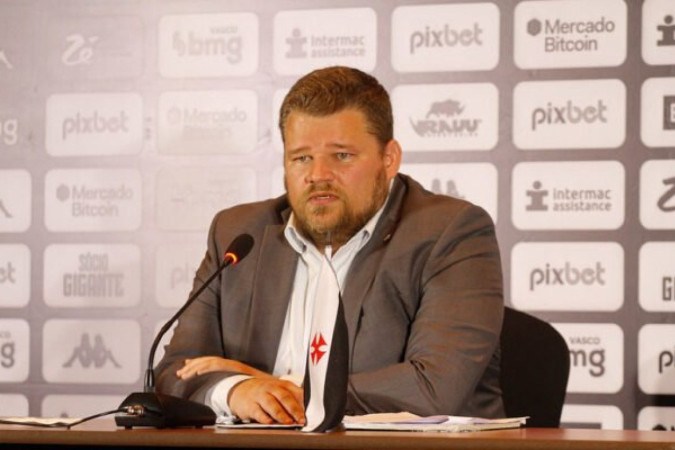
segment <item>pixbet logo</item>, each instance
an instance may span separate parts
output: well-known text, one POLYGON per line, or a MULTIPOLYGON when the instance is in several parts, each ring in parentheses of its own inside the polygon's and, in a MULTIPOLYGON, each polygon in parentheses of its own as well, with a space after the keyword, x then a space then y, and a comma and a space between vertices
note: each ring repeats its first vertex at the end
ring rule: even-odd
POLYGON ((663 374, 667 369, 671 369, 675 368, 675 346, 672 351, 668 350, 664 350, 659 353, 658 358, 658 373, 663 374))
POLYGON ((534 291, 536 287, 541 285, 552 286, 558 285, 563 286, 567 285, 571 286, 580 284, 589 285, 599 284, 604 286, 605 282, 604 275, 606 270, 601 262, 596 262, 595 267, 574 268, 568 261, 561 267, 553 267, 547 263, 544 268, 537 268, 531 271, 530 276, 530 291, 534 291))
POLYGON ((128 122, 129 118, 125 110, 120 110, 117 114, 106 117, 98 111, 94 111, 92 114, 86 115, 79 112, 73 116, 65 118, 62 123, 62 138, 65 142, 69 136, 73 134, 78 135, 82 134, 125 133, 129 132, 128 122))
POLYGON ((532 113, 531 127, 534 131, 538 126, 545 125, 557 125, 576 124, 582 122, 589 124, 597 122, 606 123, 608 118, 606 116, 607 106, 600 98, 595 105, 581 106, 577 106, 570 99, 564 105, 555 105, 550 102, 544 107, 534 109, 532 113))
POLYGON ((410 53, 415 54, 416 50, 420 48, 435 48, 454 47, 458 46, 467 47, 472 45, 483 46, 483 30, 478 23, 474 23, 471 28, 453 29, 446 23, 441 29, 434 29, 428 26, 422 31, 417 31, 411 34, 410 39, 410 53))

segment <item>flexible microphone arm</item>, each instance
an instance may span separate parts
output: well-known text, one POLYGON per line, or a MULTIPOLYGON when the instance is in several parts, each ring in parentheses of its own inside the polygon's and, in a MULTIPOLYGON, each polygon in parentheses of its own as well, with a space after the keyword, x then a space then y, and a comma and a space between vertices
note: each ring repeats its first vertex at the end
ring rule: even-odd
POLYGON ((157 334, 150 348, 144 382, 144 392, 155 392, 154 361, 155 354, 161 340, 166 333, 176 321, 183 313, 224 269, 231 265, 235 265, 242 259, 247 256, 253 246, 254 242, 253 238, 248 234, 241 234, 234 239, 228 248, 219 267, 188 299, 183 305, 162 327, 157 334))
POLYGON ((234 239, 228 248, 220 265, 214 273, 192 294, 181 308, 165 323, 156 336, 150 349, 144 383, 144 391, 130 394, 120 405, 120 409, 127 413, 116 415, 115 420, 117 425, 128 429, 141 426, 160 428, 185 427, 201 427, 215 424, 216 416, 212 409, 205 405, 182 398, 155 392, 154 367, 154 357, 160 341, 173 324, 223 270, 230 265, 235 265, 249 253, 253 246, 255 240, 248 234, 241 234, 234 239))

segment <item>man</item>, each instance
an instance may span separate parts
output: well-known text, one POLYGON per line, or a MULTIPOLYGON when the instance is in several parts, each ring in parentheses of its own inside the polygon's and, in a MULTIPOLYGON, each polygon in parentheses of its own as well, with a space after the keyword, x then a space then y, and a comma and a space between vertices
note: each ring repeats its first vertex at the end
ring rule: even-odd
POLYGON ((483 210, 467 202, 428 192, 412 179, 398 173, 402 149, 393 138, 393 122, 389 95, 375 78, 353 68, 333 67, 311 72, 294 85, 281 105, 280 126, 283 140, 286 195, 276 199, 233 207, 216 215, 209 232, 208 251, 195 277, 195 289, 215 270, 224 251, 234 237, 246 231, 256 239, 254 249, 240 264, 228 270, 188 309, 180 321, 157 371, 159 391, 204 402, 220 412, 263 423, 304 423, 302 380, 307 351, 317 272, 323 254, 328 248, 340 285, 349 338, 350 368, 346 414, 407 411, 423 415, 442 414, 503 417, 499 383, 498 341, 503 311, 500 258, 492 221, 483 210))

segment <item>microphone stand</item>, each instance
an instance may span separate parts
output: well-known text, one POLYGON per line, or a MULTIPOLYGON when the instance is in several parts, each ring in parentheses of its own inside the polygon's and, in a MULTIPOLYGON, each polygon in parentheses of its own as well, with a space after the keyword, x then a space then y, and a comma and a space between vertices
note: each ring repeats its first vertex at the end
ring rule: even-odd
POLYGON ((148 363, 145 375, 143 392, 132 392, 118 407, 126 413, 115 415, 116 425, 129 429, 136 427, 170 428, 183 427, 198 427, 214 425, 216 420, 216 414, 211 408, 203 404, 178 397, 156 392, 153 367, 155 353, 161 339, 173 324, 223 270, 230 265, 235 264, 246 256, 253 245, 253 238, 246 233, 235 238, 227 252, 221 265, 188 299, 182 307, 165 323, 156 336, 149 352, 148 363))

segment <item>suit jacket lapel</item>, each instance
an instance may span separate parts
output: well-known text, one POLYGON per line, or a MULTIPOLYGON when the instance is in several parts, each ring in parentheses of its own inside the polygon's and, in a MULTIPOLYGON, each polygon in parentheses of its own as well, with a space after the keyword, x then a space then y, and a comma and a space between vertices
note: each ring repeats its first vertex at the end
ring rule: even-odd
POLYGON ((247 340, 249 347, 248 356, 255 366, 271 373, 274 367, 279 343, 293 284, 297 261, 297 254, 286 242, 283 233, 285 224, 266 226, 261 248, 252 295, 252 305, 251 316, 253 320, 250 329, 250 335, 247 340))
POLYGON ((373 231, 373 235, 364 248, 359 251, 351 265, 345 281, 345 287, 342 299, 349 336, 349 348, 353 349, 363 302, 369 293, 380 265, 380 261, 384 254, 383 247, 390 239, 399 221, 401 207, 407 189, 400 176, 396 176, 389 198, 379 222, 373 231))

